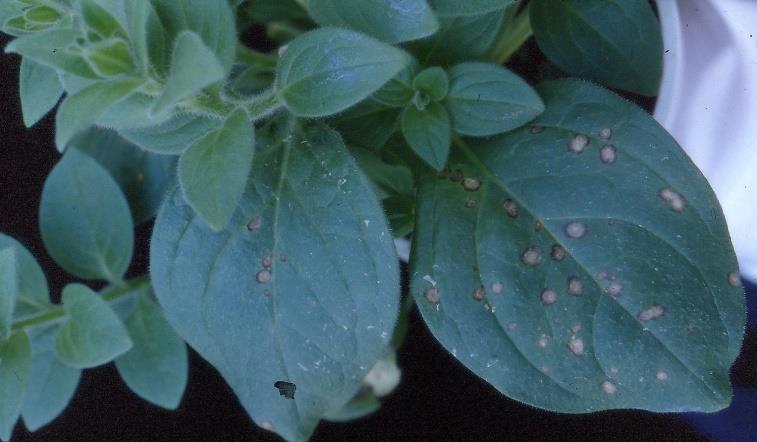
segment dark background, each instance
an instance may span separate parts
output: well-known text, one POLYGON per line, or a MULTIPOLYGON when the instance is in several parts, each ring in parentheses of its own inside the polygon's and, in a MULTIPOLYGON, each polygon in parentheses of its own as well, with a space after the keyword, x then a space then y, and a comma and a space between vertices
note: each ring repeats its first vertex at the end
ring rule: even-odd
MULTIPOLYGON (((402 384, 384 403, 382 409, 373 415, 349 424, 321 423, 313 440, 518 440, 523 439, 558 440, 753 440, 757 437, 757 375, 756 332, 748 331, 743 353, 733 370, 732 378, 738 390, 734 407, 715 415, 664 415, 633 411, 602 412, 589 415, 567 415, 545 412, 510 400, 469 372, 440 346, 429 333, 418 314, 413 312, 408 336, 399 356, 399 364, 403 370, 402 384)), ((120 441, 143 440, 189 441, 276 440, 271 434, 256 428, 218 373, 195 353, 191 351, 189 384, 180 409, 170 412, 144 402, 128 390, 112 364, 86 371, 72 403, 57 420, 35 433, 28 433, 20 422, 14 434, 14 441, 120 441)), ((40 262, 50 282, 51 292, 56 299, 61 287, 75 279, 58 268, 44 250, 39 236, 37 212, 44 179, 59 158, 53 143, 54 120, 51 115, 28 131, 22 124, 18 95, 18 56, 0 55, 0 204, 0 230, 22 242, 40 262)), ((134 263, 131 272, 134 276, 147 270, 147 243, 151 227, 149 223, 138 228, 134 263)), ((0 44, 3 48, 9 39, 2 35, 0 44)), ((750 294, 757 293, 754 287, 748 287, 750 294)), ((639 103, 650 108, 651 102, 639 103)), ((520 72, 531 77, 533 72, 520 72)))

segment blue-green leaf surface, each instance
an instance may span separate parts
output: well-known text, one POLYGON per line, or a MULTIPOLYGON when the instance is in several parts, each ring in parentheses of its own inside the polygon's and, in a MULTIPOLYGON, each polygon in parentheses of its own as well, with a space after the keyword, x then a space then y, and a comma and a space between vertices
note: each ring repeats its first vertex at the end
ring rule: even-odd
POLYGON ((444 65, 470 60, 475 60, 484 54, 494 42, 502 25, 505 9, 498 9, 493 11, 467 16, 449 16, 440 18, 441 27, 439 31, 431 37, 413 45, 423 57, 424 64, 429 65, 439 64, 444 65))
POLYGON ((48 252, 62 268, 72 274, 85 279, 103 279, 113 282, 119 282, 130 264, 133 247, 133 223, 128 204, 117 184, 104 168, 92 158, 75 149, 70 149, 56 166, 46 180, 40 206, 40 228, 43 241, 48 252))
POLYGON ((423 317, 438 340, 467 367, 512 399, 550 410, 573 413, 620 408, 637 408, 660 412, 715 411, 728 406, 732 394, 727 374, 741 347, 745 319, 743 290, 738 286, 737 265, 722 212, 706 180, 674 140, 647 113, 600 87, 574 79, 546 83, 538 88, 547 110, 528 128, 454 149, 448 167, 463 171, 463 185, 428 172, 421 177, 412 262, 412 291, 423 317))
POLYGON ((28 58, 23 58, 21 62, 20 73, 20 95, 23 119, 26 126, 31 127, 49 112, 56 104, 64 92, 57 73, 54 69, 40 64, 28 58))
POLYGON ((81 35, 79 31, 68 29, 58 29, 44 32, 37 32, 20 37, 12 41, 6 46, 5 51, 11 53, 17 53, 46 66, 81 77, 91 79, 97 79, 98 77, 82 57, 68 49, 81 35))
POLYGON ((540 48, 550 61, 569 74, 597 81, 608 86, 646 95, 656 95, 661 81, 663 62, 663 43, 660 25, 649 3, 645 0, 534 0, 530 6, 530 18, 534 33, 540 48))
POLYGON ((408 106, 402 113, 401 125, 404 137, 415 153, 436 170, 440 170, 445 166, 450 148, 451 123, 448 113, 441 104, 432 102, 424 110, 420 110, 413 106, 408 106))
POLYGON ((167 192, 174 187, 176 180, 176 168, 177 160, 175 156, 159 155, 143 150, 127 141, 114 131, 100 128, 93 127, 71 140, 71 146, 85 153, 94 159, 109 172, 112 178, 117 182, 128 202, 135 224, 139 224, 151 218, 155 215, 167 192))
POLYGON ((260 142, 247 190, 226 229, 215 234, 176 193, 166 201, 158 217, 152 238, 151 269, 155 290, 168 321, 187 342, 220 371, 254 421, 289 440, 307 440, 322 417, 339 409, 354 396, 367 372, 386 351, 398 312, 399 274, 393 243, 382 211, 366 177, 357 168, 337 134, 318 125, 299 135, 286 130, 273 144, 260 142), (273 384, 279 380, 296 384, 294 400, 281 396, 273 384))
POLYGON ((48 287, 46 278, 41 268, 35 259, 24 246, 12 238, 0 233, 0 250, 10 248, 14 251, 15 259, 15 270, 17 274, 14 317, 23 317, 43 309, 48 308, 50 303, 48 287))
POLYGON ((291 112, 301 117, 321 117, 331 115, 342 111, 366 98, 386 83, 408 65, 411 59, 404 51, 356 32, 337 28, 323 28, 301 35, 289 44, 277 67, 276 91, 291 112))
POLYGON ((30 365, 31 351, 29 339, 24 331, 20 331, 11 336, 8 340, 0 343, 0 440, 8 441, 20 414, 27 385, 30 365))
POLYGON ((515 3, 515 0, 467 0, 463 1, 459 0, 428 0, 435 12, 441 16, 469 16, 487 13, 503 9, 515 3))
POLYGON ((166 321, 159 306, 148 297, 142 296, 138 301, 136 308, 126 322, 128 333, 134 345, 132 349, 116 359, 115 364, 121 376, 132 391, 147 401, 167 409, 176 409, 183 395, 188 375, 188 360, 186 346, 166 321))
POLYGON ((310 14, 320 26, 333 26, 353 29, 387 42, 395 44, 426 37, 437 31, 439 27, 438 21, 433 12, 425 0, 309 0, 307 6, 310 14))
POLYGON ((88 287, 80 284, 70 284, 63 289, 62 300, 68 319, 60 328, 56 337, 55 348, 57 357, 68 366, 75 368, 89 368, 98 366, 109 362, 132 348, 132 342, 124 325, 107 303, 88 287))
POLYGON ((220 126, 223 121, 200 116, 196 116, 185 114, 179 114, 158 125, 149 127, 120 130, 120 134, 129 141, 148 151, 160 154, 170 154, 175 155, 183 152, 198 139, 206 135, 220 126))
POLYGON ((223 126, 194 143, 180 158, 178 175, 184 198, 205 221, 215 230, 221 230, 230 219, 244 193, 252 165, 255 148, 254 129, 244 110, 237 110, 225 121, 223 126))

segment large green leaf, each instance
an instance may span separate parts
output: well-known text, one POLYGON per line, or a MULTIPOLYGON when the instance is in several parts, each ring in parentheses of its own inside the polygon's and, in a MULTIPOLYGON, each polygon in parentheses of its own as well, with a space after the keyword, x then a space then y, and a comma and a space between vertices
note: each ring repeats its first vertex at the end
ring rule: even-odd
POLYGON ((337 28, 322 28, 302 35, 289 44, 277 67, 276 90, 278 94, 292 113, 304 117, 321 117, 331 115, 342 111, 366 98, 386 83, 397 74, 410 62, 411 58, 401 50, 356 32, 337 28))
POLYGON ((28 58, 23 58, 21 62, 19 86, 23 119, 26 126, 31 127, 49 112, 57 103, 63 93, 63 89, 57 73, 54 69, 40 64, 28 58))
POLYGON ((400 110, 393 108, 388 108, 372 99, 362 102, 335 117, 330 123, 342 136, 347 144, 351 146, 358 146, 373 150, 377 149, 383 146, 397 130, 400 110))
POLYGON ((74 94, 66 97, 59 107, 56 116, 56 130, 55 139, 58 149, 62 152, 72 137, 92 124, 112 106, 124 100, 130 95, 142 84, 142 80, 132 79, 120 79, 104 82, 98 82, 86 87, 74 94))
POLYGON ((488 136, 506 132, 519 127, 536 117, 544 110, 544 105, 538 95, 524 80, 505 68, 487 63, 462 63, 451 68, 449 72, 451 85, 445 104, 450 114, 453 128, 458 133, 474 136, 488 136))
POLYGON ((221 372, 255 422, 289 440, 307 440, 322 417, 341 408, 354 396, 367 372, 383 354, 389 342, 398 311, 399 273, 393 243, 382 211, 366 177, 357 168, 336 133, 319 125, 298 135, 287 130, 277 138, 284 141, 259 145, 264 148, 256 154, 250 182, 233 218, 223 231, 215 234, 176 193, 166 201, 159 214, 153 234, 150 261, 155 290, 168 321, 187 342, 221 372), (273 384, 279 380, 296 384, 296 394, 293 400, 281 396, 273 384))
POLYGON ((594 80, 609 86, 645 95, 657 95, 662 74, 663 44, 660 25, 648 1, 644 0, 566 0, 557 2, 550 0, 534 0, 530 6, 530 18, 535 36, 540 48, 553 63, 570 74, 594 80))
POLYGON ((35 259, 24 246, 12 238, 0 233, 0 251, 9 248, 13 249, 15 257, 15 271, 17 275, 15 299, 15 304, 14 317, 23 317, 38 311, 48 308, 50 303, 49 298, 49 292, 46 278, 41 268, 35 259))
POLYGON ((179 114, 158 125, 149 127, 120 130, 120 134, 129 141, 148 151, 160 154, 179 154, 183 152, 197 140, 219 127, 222 121, 211 118, 186 114, 179 114))
POLYGON ((207 222, 214 230, 220 230, 228 223, 244 193, 252 165, 255 148, 254 129, 245 111, 240 109, 229 116, 222 127, 195 142, 180 158, 178 175, 185 200, 191 205, 201 218, 207 222))
POLYGON ((186 346, 166 321, 159 306, 147 297, 143 296, 139 300, 136 308, 127 321, 126 326, 134 345, 131 350, 116 359, 116 366, 121 376, 132 391, 149 402, 168 409, 176 409, 183 395, 188 375, 188 362, 186 346))
POLYGON ((467 0, 463 1, 457 0, 429 0, 429 2, 438 15, 443 16, 469 16, 482 14, 504 9, 509 6, 514 4, 516 0, 467 0))
POLYGON ((54 325, 32 336, 32 353, 28 384, 21 413, 26 428, 31 431, 35 431, 49 423, 61 414, 73 397, 81 377, 81 370, 67 366, 58 359, 55 353, 55 338, 57 329, 54 325))
POLYGON ((8 441, 20 414, 27 385, 30 365, 31 353, 29 339, 25 332, 21 331, 16 333, 6 341, 0 343, 0 440, 8 441))
POLYGON ((448 65, 457 62, 476 59, 483 55, 494 42, 501 27, 505 13, 504 9, 498 9, 493 11, 469 16, 449 16, 440 18, 441 27, 439 31, 430 38, 421 41, 417 44, 412 45, 423 58, 424 64, 429 65, 437 64, 448 65))
POLYGON ((152 0, 152 4, 161 20, 166 33, 166 48, 174 47, 174 40, 184 31, 192 31, 200 36, 204 43, 215 55, 222 66, 228 72, 234 60, 238 41, 234 13, 232 9, 226 0, 152 0))
POLYGON ((45 181, 40 207, 40 228, 43 241, 48 252, 58 264, 68 272, 85 279, 103 279, 116 283, 120 281, 130 264, 133 248, 133 223, 128 204, 117 184, 104 168, 92 158, 72 148, 56 166, 45 181))
POLYGON ((128 202, 135 224, 139 224, 153 217, 156 213, 165 195, 176 183, 176 168, 177 160, 175 156, 159 155, 141 149, 125 140, 114 131, 100 128, 93 127, 71 140, 71 145, 93 158, 106 169, 119 185, 128 202))
POLYGON ((91 368, 107 363, 131 349, 133 344, 124 325, 107 303, 88 287, 80 284, 70 284, 63 289, 62 300, 68 319, 60 328, 56 337, 55 349, 57 357, 68 366, 75 368, 91 368))
POLYGON ((67 49, 82 35, 79 31, 68 29, 61 29, 42 32, 38 32, 22 36, 12 41, 6 46, 5 51, 11 53, 16 53, 29 58, 43 65, 69 73, 79 77, 94 79, 98 78, 84 59, 79 55, 67 49))
POLYGON ((408 106, 402 113, 401 123, 403 135, 415 153, 436 170, 440 170, 445 166, 449 154, 451 129, 450 117, 444 107, 440 103, 432 102, 422 111, 413 106, 408 106))
POLYGON ((307 6, 310 14, 320 26, 333 26, 353 29, 387 42, 395 44, 426 37, 436 32, 439 28, 439 24, 433 12, 425 0, 309 0, 307 6))
POLYGON ((740 351, 745 319, 743 290, 736 286, 737 264, 721 209, 705 179, 675 141, 647 113, 611 93, 589 83, 573 80, 545 83, 538 89, 546 104, 546 111, 529 128, 453 150, 450 167, 464 172, 463 185, 428 172, 421 178, 412 261, 412 290, 424 320, 441 343, 467 367, 511 398, 550 410, 575 413, 618 408, 637 408, 655 411, 716 411, 730 403, 729 367, 740 351))

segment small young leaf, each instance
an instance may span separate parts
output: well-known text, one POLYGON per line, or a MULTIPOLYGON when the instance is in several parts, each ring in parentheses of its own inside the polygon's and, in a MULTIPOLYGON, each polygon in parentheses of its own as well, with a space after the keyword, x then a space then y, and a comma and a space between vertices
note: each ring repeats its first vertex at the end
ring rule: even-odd
POLYGON ((61 326, 57 335, 55 346, 57 357, 65 364, 74 368, 90 368, 105 364, 128 351, 132 348, 132 342, 125 327, 107 303, 88 287, 80 284, 70 284, 63 289, 62 300, 65 310, 69 317, 67 321, 61 326))
POLYGON ((342 29, 330 28, 322 28, 302 35, 290 43, 280 61, 277 69, 276 90, 291 112, 302 117, 322 117, 340 112, 365 99, 399 73, 410 61, 410 56, 401 50, 356 32, 342 29))
POLYGON ((422 92, 426 94, 434 101, 439 101, 443 99, 447 96, 449 89, 449 80, 446 72, 441 67, 432 67, 426 69, 417 75, 413 81, 413 86, 414 90, 422 92))
POLYGON ((153 114, 159 114, 185 98, 200 92, 204 88, 225 78, 226 70, 209 47, 208 48, 198 34, 190 31, 183 31, 176 39, 171 59, 170 73, 166 82, 166 86, 160 98, 153 109, 153 114))
POLYGON ((127 201, 113 178, 95 160, 75 149, 70 149, 46 179, 40 206, 40 227, 43 241, 49 253, 61 267, 70 273, 84 279, 104 279, 117 284, 126 271, 131 260, 133 245, 133 224, 127 201))
POLYGON ((177 160, 176 156, 159 155, 146 151, 130 143, 113 131, 100 128, 93 127, 71 140, 70 146, 82 151, 94 159, 107 170, 119 185, 128 202, 135 224, 139 224, 153 217, 156 213, 165 195, 176 184, 176 168, 177 160))
POLYGON ((57 71, 53 69, 38 63, 29 58, 24 57, 21 62, 19 86, 22 112, 24 123, 28 128, 35 124, 51 110, 58 102, 63 92, 63 88, 60 82, 57 71))
POLYGON ((156 126, 123 130, 118 132, 130 142, 148 151, 160 154, 177 155, 183 152, 198 139, 217 129, 221 123, 216 119, 185 114, 179 114, 156 126))
POLYGON ((353 29, 389 43, 395 44, 426 37, 431 35, 439 29, 439 24, 433 12, 425 0, 309 0, 307 6, 313 19, 322 26, 332 26, 353 29))
POLYGON ((56 117, 56 131, 55 138, 58 149, 62 152, 67 144, 74 135, 96 121, 108 108, 125 99, 131 94, 142 84, 142 80, 127 79, 94 83, 73 95, 67 96, 60 105, 56 117))
POLYGON ((488 13, 495 11, 501 11, 515 3, 515 0, 467 0, 463 1, 457 0, 429 0, 429 2, 436 13, 440 16, 470 16, 488 13))
POLYGON ((164 29, 152 5, 150 0, 128 0, 124 5, 128 34, 134 54, 134 59, 137 66, 143 74, 147 74, 152 62, 161 67, 165 62, 166 53, 164 29))
POLYGON ((125 36, 126 33, 116 18, 111 15, 106 9, 101 6, 94 0, 80 0, 79 3, 84 24, 88 27, 88 30, 93 31, 103 38, 108 38, 116 35, 125 36))
POLYGON ((187 342, 222 373, 252 418, 258 423, 269 422, 276 433, 289 440, 307 440, 323 415, 346 404, 352 398, 368 370, 386 351, 398 310, 399 275, 396 252, 382 211, 366 177, 356 167, 338 134, 319 125, 293 134, 288 128, 275 143, 263 144, 255 157, 252 176, 237 211, 222 233, 212 232, 183 200, 179 192, 168 198, 162 207, 153 232, 150 262, 155 291, 168 321, 187 342), (296 384, 295 399, 282 398, 273 384, 279 380, 296 384))
POLYGON ((10 248, 14 251, 15 259, 15 270, 17 275, 15 311, 15 315, 20 317, 28 315, 48 307, 50 303, 48 287, 46 279, 39 265, 35 259, 24 246, 12 238, 0 233, 0 250, 10 248))
POLYGON ((455 66, 449 70, 451 86, 445 104, 450 114, 453 128, 458 133, 473 136, 488 136, 509 131, 525 124, 543 112, 544 106, 536 92, 522 79, 503 67, 484 63, 464 63, 455 66))
POLYGON ((36 431, 59 416, 72 399, 80 380, 81 370, 67 366, 58 359, 55 353, 55 339, 57 327, 50 327, 40 333, 35 334, 32 339, 32 353, 28 384, 21 413, 25 425, 29 431, 36 431))
POLYGON ((414 94, 413 85, 413 81, 419 69, 418 65, 416 61, 412 61, 407 67, 394 77, 370 97, 370 102, 375 102, 385 107, 404 108, 412 99, 414 94))
POLYGON ((566 0, 557 2, 549 0, 534 0, 530 6, 530 18, 534 33, 540 48, 551 62, 572 75, 594 80, 609 86, 649 96, 656 95, 661 81, 663 57, 663 43, 660 25, 649 3, 643 0, 566 0))
POLYGON ((0 249, 0 342, 8 338, 10 335, 16 301, 19 289, 19 280, 17 260, 14 249, 11 247, 0 249))
POLYGON ((132 58, 133 58, 129 45, 124 39, 118 38, 111 38, 88 46, 84 51, 85 57, 94 71, 99 75, 103 77, 110 77, 125 74, 132 73, 135 69, 132 58))
POLYGON ((127 321, 126 326, 134 345, 131 350, 117 358, 115 362, 119 373, 131 390, 147 401, 167 409, 176 409, 183 395, 188 375, 188 360, 186 346, 166 321, 159 306, 147 297, 142 296, 139 300, 136 309, 127 321))
POLYGON ((254 127, 248 120, 245 110, 238 110, 227 118, 222 127, 195 142, 180 158, 178 176, 185 199, 205 222, 215 230, 220 230, 227 224, 244 192, 252 165, 255 148, 254 127))
POLYGON ((408 143, 416 154, 432 167, 437 170, 441 170, 446 164, 450 148, 450 142, 451 128, 449 115, 441 104, 432 102, 424 110, 420 110, 413 106, 408 106, 403 112, 401 121, 402 131, 408 143))
POLYGON ((30 8, 26 11, 24 15, 27 20, 32 21, 37 23, 52 24, 57 22, 61 18, 61 14, 58 10, 48 6, 38 6, 30 8))
POLYGON ((11 336, 7 341, 0 342, 0 439, 8 442, 20 414, 27 385, 30 366, 31 350, 29 339, 24 331, 20 331, 11 336))
POLYGON ((345 423, 368 416, 379 410, 381 406, 381 402, 370 389, 363 387, 360 391, 354 398, 338 411, 328 414, 325 419, 332 422, 345 423))
POLYGON ((721 208, 705 179, 671 136, 642 109, 599 87, 583 81, 565 80, 542 84, 538 89, 546 104, 546 111, 527 128, 453 149, 449 167, 461 170, 464 185, 426 172, 420 179, 418 216, 411 263, 412 291, 425 322, 440 342, 471 370, 514 400, 555 411, 577 413, 611 409, 636 408, 659 412, 714 411, 727 407, 732 393, 727 372, 740 351, 745 321, 743 290, 733 278, 738 267, 721 208))
POLYGON ((72 29, 56 29, 48 31, 34 33, 22 36, 10 42, 4 50, 8 53, 16 53, 29 58, 43 65, 84 78, 93 79, 99 78, 80 54, 71 53, 67 48, 74 43, 77 38, 81 36, 80 32, 72 29))

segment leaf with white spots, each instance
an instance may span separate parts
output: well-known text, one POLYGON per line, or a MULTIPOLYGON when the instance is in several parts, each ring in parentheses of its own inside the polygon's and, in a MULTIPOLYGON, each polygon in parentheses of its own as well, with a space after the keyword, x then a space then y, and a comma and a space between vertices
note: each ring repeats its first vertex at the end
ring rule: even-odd
POLYGON ((745 321, 744 298, 736 276, 737 264, 721 209, 708 183, 673 139, 648 114, 604 89, 575 79, 544 83, 538 88, 547 110, 528 127, 487 140, 456 144, 447 167, 481 183, 475 190, 430 172, 421 177, 412 263, 414 295, 424 319, 440 342, 470 369, 511 398, 546 409, 570 413, 620 408, 637 408, 661 412, 682 411, 717 411, 728 405, 732 394, 727 372, 740 350, 745 321))
POLYGON ((254 421, 288 440, 307 440, 321 419, 341 409, 357 392, 370 368, 385 354, 398 313, 399 274, 396 254, 386 220, 368 179, 361 173, 336 133, 318 125, 296 131, 288 129, 274 137, 267 136, 268 129, 258 131, 258 150, 244 195, 230 221, 220 232, 213 232, 177 193, 168 196, 158 216, 153 234, 150 261, 154 288, 167 320, 184 340, 220 371, 254 421), (297 393, 292 400, 279 395, 275 384, 280 381, 295 384, 297 393))

